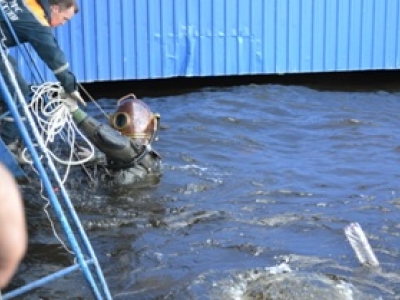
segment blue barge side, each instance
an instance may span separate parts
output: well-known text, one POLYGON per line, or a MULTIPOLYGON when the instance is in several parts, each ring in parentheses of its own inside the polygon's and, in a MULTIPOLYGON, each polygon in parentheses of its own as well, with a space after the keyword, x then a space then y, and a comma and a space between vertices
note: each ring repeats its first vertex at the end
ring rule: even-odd
MULTIPOLYGON (((400 40, 399 35, 400 1, 395 0, 211 0, 80 0, 80 12, 68 26, 58 29, 57 36, 61 46, 65 51, 80 82, 86 82, 187 77, 275 74, 398 69, 400 65, 400 40)), ((50 72, 40 63, 47 80, 54 80, 50 72)))

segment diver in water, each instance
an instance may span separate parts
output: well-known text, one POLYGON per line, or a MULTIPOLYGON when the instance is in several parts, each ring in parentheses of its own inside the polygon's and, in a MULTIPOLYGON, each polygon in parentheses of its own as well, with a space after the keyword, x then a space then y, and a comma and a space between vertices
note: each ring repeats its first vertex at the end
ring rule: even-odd
POLYGON ((140 183, 144 182, 154 184, 158 183, 162 172, 162 167, 161 158, 157 152, 151 146, 155 139, 158 131, 159 123, 159 114, 153 114, 147 105, 132 94, 119 99, 116 111, 110 117, 109 124, 104 124, 99 122, 80 109, 76 100, 69 98, 63 99, 63 103, 68 107, 77 126, 100 151, 105 154, 105 160, 95 163, 99 166, 104 166, 106 171, 106 178, 118 184, 127 184, 140 183))

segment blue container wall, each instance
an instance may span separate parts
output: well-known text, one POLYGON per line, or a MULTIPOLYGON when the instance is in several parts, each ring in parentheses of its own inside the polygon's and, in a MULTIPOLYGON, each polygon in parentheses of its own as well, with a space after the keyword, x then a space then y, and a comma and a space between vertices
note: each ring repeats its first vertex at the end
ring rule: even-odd
MULTIPOLYGON (((399 24, 400 0, 80 0, 81 11, 67 26, 57 29, 56 35, 80 82, 120 80, 200 76, 270 74, 389 69, 398 69, 400 65, 399 24)), ((53 79, 51 75, 42 64, 41 68, 49 81, 53 79)))

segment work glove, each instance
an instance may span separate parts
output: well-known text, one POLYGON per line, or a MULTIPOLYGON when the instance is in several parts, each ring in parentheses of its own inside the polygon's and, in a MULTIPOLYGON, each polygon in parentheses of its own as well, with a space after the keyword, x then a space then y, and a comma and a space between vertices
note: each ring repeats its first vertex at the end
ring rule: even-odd
POLYGON ((78 91, 75 91, 71 93, 63 93, 61 97, 62 98, 62 102, 67 106, 71 113, 79 109, 78 102, 79 102, 85 106, 87 105, 81 96, 78 91))
POLYGON ((64 97, 62 100, 62 102, 69 110, 72 113, 79 109, 79 107, 77 101, 73 99, 68 97, 64 97))
POLYGON ((78 91, 75 91, 71 93, 66 93, 66 98, 70 98, 76 101, 81 103, 82 105, 86 106, 86 103, 78 91))

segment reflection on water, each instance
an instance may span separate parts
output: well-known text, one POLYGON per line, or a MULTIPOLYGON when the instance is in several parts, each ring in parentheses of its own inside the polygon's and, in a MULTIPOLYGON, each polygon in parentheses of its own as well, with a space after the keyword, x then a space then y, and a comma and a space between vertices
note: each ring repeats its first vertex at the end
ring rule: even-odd
MULTIPOLYGON (((344 299, 399 299, 400 289, 399 185, 400 123, 398 115, 400 108, 400 93, 368 87, 368 91, 342 91, 338 89, 314 89, 310 87, 266 84, 204 89, 180 95, 144 98, 148 105, 161 115, 163 129, 155 146, 164 159, 165 168, 162 180, 157 187, 137 189, 81 185, 70 192, 96 251, 115 299, 291 299, 288 294, 304 295, 300 288, 309 286, 315 295, 322 297, 323 289, 346 289, 344 299), (360 267, 342 229, 350 222, 361 223, 381 264, 381 270, 370 270, 360 267), (248 276, 257 270, 279 266, 283 261, 294 271, 289 277, 259 277, 250 281, 248 276), (267 298, 268 289, 284 296, 267 298), (356 295, 369 295, 363 298, 356 295)), ((59 248, 41 208, 43 204, 33 191, 26 199, 34 198, 28 212, 32 229, 30 254, 14 284, 33 279, 40 274, 66 264, 70 257, 59 248), (37 258, 44 252, 48 253, 47 258, 37 258)), ((36 292, 25 299, 77 299, 77 294, 83 293, 81 279, 72 276, 36 292), (71 296, 71 284, 78 288, 71 296)), ((103 99, 100 103, 108 112, 114 108, 115 101, 103 99)), ((96 107, 89 105, 89 110, 97 115, 96 107)))

